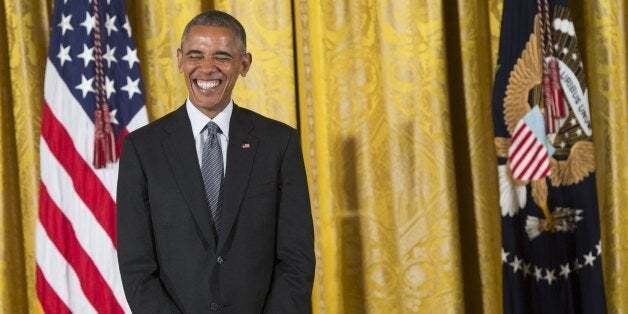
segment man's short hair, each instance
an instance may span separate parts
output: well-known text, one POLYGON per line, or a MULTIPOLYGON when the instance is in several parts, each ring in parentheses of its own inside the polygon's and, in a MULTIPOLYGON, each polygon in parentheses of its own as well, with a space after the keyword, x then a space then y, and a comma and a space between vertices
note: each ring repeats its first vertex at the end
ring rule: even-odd
POLYGON ((198 25, 217 27, 222 27, 230 29, 234 34, 237 39, 239 39, 242 45, 242 53, 246 52, 246 33, 244 28, 238 20, 229 14, 218 10, 211 10, 199 14, 192 19, 186 26, 181 37, 181 47, 182 49, 183 43, 187 36, 191 27, 198 25))

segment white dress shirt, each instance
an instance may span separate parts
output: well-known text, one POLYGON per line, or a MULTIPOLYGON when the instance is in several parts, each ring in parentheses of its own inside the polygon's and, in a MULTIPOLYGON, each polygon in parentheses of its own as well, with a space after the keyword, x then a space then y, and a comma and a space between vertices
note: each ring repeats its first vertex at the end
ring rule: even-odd
POLYGON ((199 163, 199 167, 202 167, 202 145, 205 141, 207 136, 207 132, 202 132, 204 127, 211 121, 215 122, 217 124, 221 131, 218 135, 220 141, 223 158, 223 177, 226 172, 227 154, 227 150, 229 138, 229 125, 233 109, 233 101, 231 100, 227 106, 217 115, 212 120, 208 117, 192 104, 188 97, 186 101, 186 108, 194 136, 196 150, 199 163))

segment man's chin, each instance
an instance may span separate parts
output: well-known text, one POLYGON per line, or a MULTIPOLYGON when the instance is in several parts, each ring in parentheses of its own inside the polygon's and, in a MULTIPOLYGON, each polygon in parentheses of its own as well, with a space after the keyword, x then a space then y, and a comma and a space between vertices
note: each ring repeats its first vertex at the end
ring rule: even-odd
POLYGON ((190 99, 193 105, 199 109, 199 110, 206 111, 221 111, 228 103, 228 102, 212 100, 194 99, 190 99))
POLYGON ((224 97, 220 97, 224 94, 222 90, 218 90, 214 89, 202 91, 202 90, 195 89, 192 95, 191 99, 193 98, 198 104, 209 105, 211 106, 216 105, 222 102, 224 97))

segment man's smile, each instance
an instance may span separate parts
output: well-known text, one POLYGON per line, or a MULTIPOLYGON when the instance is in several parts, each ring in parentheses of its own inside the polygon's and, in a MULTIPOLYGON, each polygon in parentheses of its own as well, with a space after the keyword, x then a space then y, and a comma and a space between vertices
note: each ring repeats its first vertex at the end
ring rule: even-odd
POLYGON ((197 79, 193 80, 196 86, 202 90, 208 90, 217 87, 219 84, 220 86, 221 81, 216 79, 212 80, 204 80, 197 79))

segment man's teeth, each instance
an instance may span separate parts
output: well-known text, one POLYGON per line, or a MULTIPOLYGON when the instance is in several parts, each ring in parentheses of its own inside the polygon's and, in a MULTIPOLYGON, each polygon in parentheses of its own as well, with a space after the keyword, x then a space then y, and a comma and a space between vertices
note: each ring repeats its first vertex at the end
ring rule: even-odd
POLYGON ((215 87, 219 85, 219 80, 215 80, 207 81, 197 80, 196 82, 199 87, 203 89, 209 89, 215 87))

